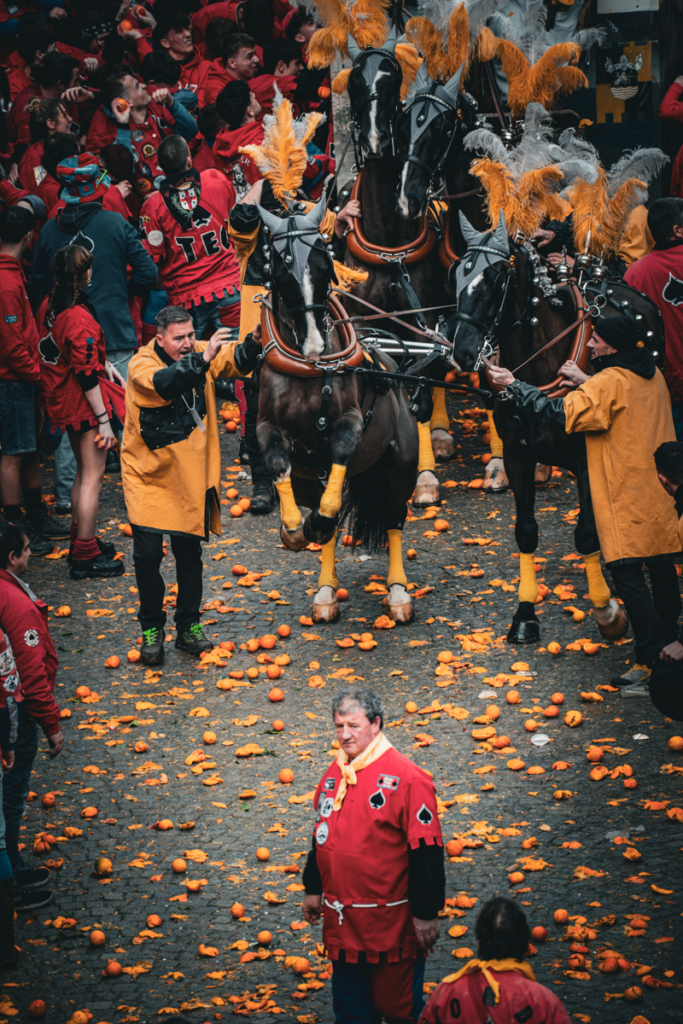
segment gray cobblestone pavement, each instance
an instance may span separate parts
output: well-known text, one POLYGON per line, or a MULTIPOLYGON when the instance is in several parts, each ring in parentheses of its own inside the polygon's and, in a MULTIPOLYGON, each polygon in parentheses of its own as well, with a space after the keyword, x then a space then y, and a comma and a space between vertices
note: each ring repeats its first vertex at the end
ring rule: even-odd
MULTIPOLYGON (((0 981, 0 1021, 28 1020, 28 1004, 39 998, 47 1003, 46 1021, 62 1024, 82 1010, 95 1022, 158 1021, 179 1010, 198 1023, 245 1015, 260 1020, 332 1021, 331 992, 318 929, 301 925, 301 871, 311 836, 313 790, 334 752, 329 704, 336 687, 361 679, 385 697, 391 742, 432 772, 442 807, 444 841, 462 837, 465 847, 447 866, 447 916, 425 980, 433 984, 466 962, 452 954, 476 947, 472 930, 478 909, 490 896, 514 892, 532 923, 548 930, 531 961, 539 979, 562 996, 574 1020, 626 1024, 640 1013, 653 1024, 681 1020, 681 821, 683 756, 666 745, 683 727, 663 720, 647 699, 629 699, 601 688, 632 659, 632 643, 601 647, 591 656, 566 644, 601 638, 590 616, 566 614, 567 604, 588 613, 585 574, 571 544, 576 490, 565 472, 538 492, 539 577, 550 591, 539 608, 543 646, 512 648, 503 640, 517 597, 512 495, 489 496, 465 484, 481 472, 481 415, 467 404, 453 407, 460 457, 437 471, 447 485, 440 515, 451 528, 438 534, 424 517, 406 524, 406 546, 417 551, 407 570, 416 591, 416 620, 408 627, 377 629, 387 559, 339 546, 339 577, 350 595, 335 626, 305 626, 320 559, 315 550, 293 555, 280 547, 277 516, 225 518, 225 533, 205 548, 205 603, 221 602, 204 613, 205 629, 215 642, 233 641, 238 649, 203 668, 167 643, 165 664, 152 674, 126 658, 138 638, 131 540, 118 530, 126 521, 119 476, 107 478, 99 518, 106 537, 119 540, 128 571, 121 580, 72 583, 64 559, 32 559, 27 581, 55 609, 69 604, 72 614, 50 622, 60 656, 57 699, 68 711, 64 754, 51 763, 42 744, 22 833, 28 863, 64 862, 53 874, 54 903, 18 917, 21 968, 0 981), (500 709, 494 728, 511 741, 503 751, 470 736, 487 706, 500 709), (292 632, 273 649, 251 653, 240 646, 285 624, 292 632), (585 751, 592 742, 603 747, 607 777, 593 782, 585 751), (370 650, 338 646, 336 641, 368 631, 378 644, 370 650), (609 949, 633 966, 610 974, 598 969, 609 949), (267 677, 268 659, 283 653, 291 659, 275 682, 267 677), (586 961, 568 974, 571 941, 587 946, 586 961), (31 853, 39 832, 55 837, 48 853, 31 853), (557 718, 543 717, 553 693, 565 695, 557 718), (93 867, 100 856, 112 861, 112 875, 98 878, 93 867), (297 975, 289 957, 307 957, 312 971, 297 975), (573 729, 563 723, 567 710, 581 711, 583 723, 573 729), (119 977, 102 976, 110 959, 124 968, 119 977), (280 704, 267 699, 272 685, 285 692, 280 704), (636 985, 643 999, 629 1003, 623 994, 636 985), (235 563, 264 577, 232 575, 235 563), (227 674, 258 668, 254 681, 227 674), (91 931, 104 932, 104 945, 91 946, 91 931), (83 702, 75 696, 79 685, 95 692, 83 702), (172 861, 185 858, 186 873, 174 874, 172 861), (567 910, 567 924, 554 923, 553 912, 567 910), (277 780, 282 769, 293 771, 291 785, 277 780), (556 658, 545 649, 552 640, 563 646, 556 658), (263 754, 237 757, 248 743, 263 754), (273 933, 269 946, 257 944, 261 931, 273 933), (104 668, 111 655, 121 657, 120 668, 104 668), (513 886, 508 875, 518 869, 525 879, 513 886), (230 914, 236 902, 245 908, 240 921, 230 914), (267 862, 256 859, 259 846, 271 851, 267 862), (202 742, 207 729, 216 734, 214 746, 202 742), (521 700, 511 705, 505 695, 514 688, 521 700), (54 807, 43 807, 44 794, 54 793, 54 807), (82 817, 85 807, 97 807, 96 818, 82 817), (624 787, 631 769, 637 788, 624 787), (186 880, 202 883, 188 893, 186 880)), ((237 435, 224 435, 225 483, 236 479, 237 435)), ((172 603, 173 563, 170 554, 164 565, 172 603)))

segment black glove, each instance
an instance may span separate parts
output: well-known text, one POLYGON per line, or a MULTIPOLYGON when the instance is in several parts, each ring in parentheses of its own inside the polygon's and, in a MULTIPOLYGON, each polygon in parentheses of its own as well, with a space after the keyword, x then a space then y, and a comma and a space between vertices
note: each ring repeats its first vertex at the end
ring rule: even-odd
POLYGON ((258 358, 261 353, 261 346, 254 341, 252 333, 249 333, 240 344, 237 345, 234 351, 234 361, 240 374, 246 375, 252 372, 256 368, 258 358))

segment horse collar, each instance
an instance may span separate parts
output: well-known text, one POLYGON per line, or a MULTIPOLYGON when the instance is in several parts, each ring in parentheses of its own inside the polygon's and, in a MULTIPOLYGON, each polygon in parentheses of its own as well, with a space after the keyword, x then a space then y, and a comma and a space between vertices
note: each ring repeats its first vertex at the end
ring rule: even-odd
MULTIPOLYGON (((289 376, 300 377, 323 377, 330 371, 334 372, 346 366, 353 367, 360 365, 364 360, 363 352, 352 325, 347 322, 337 325, 344 347, 341 351, 321 356, 313 363, 303 357, 300 352, 290 347, 283 339, 277 325, 274 310, 268 301, 261 301, 261 326, 264 340, 262 356, 266 365, 275 372, 289 376)), ((328 302, 329 309, 336 320, 345 320, 346 312, 337 297, 330 295, 328 302)))
MULTIPOLYGON (((359 218, 353 218, 352 226, 345 238, 348 250, 354 258, 367 265, 384 266, 397 260, 409 264, 421 262, 431 253, 436 243, 436 234, 431 229, 428 216, 424 216, 418 221, 419 227, 418 235, 412 242, 400 247, 392 248, 372 243, 365 237, 359 218)), ((350 200, 359 200, 361 182, 363 171, 361 170, 353 183, 350 200)))

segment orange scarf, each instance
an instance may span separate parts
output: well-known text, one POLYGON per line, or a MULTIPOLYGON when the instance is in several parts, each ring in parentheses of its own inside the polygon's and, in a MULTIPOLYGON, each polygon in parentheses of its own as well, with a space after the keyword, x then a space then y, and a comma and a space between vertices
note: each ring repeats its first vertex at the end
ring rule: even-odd
POLYGON ((381 732, 364 751, 348 763, 347 756, 341 749, 337 757, 342 777, 334 799, 333 810, 336 812, 340 810, 342 805, 349 785, 353 786, 357 784, 356 773, 368 766, 381 757, 387 750, 392 749, 392 745, 381 732))
POLYGON ((500 998, 500 987, 498 982, 489 971, 493 970, 498 972, 511 971, 522 974, 530 980, 535 982, 536 978, 530 965, 525 961, 520 961, 510 958, 502 960, 491 960, 485 961, 474 958, 467 963, 461 970, 443 979, 442 983, 451 983, 456 981, 464 975, 477 971, 482 971, 487 982, 494 994, 496 1005, 500 998))

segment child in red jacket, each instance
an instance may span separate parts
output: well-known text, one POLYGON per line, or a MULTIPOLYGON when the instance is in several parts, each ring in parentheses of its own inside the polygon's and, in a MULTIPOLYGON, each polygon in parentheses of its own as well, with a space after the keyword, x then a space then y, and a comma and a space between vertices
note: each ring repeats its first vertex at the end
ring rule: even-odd
POLYGON ((38 347, 45 409, 52 425, 67 431, 76 459, 78 468, 72 491, 73 521, 71 527, 70 576, 74 579, 111 577, 121 575, 124 570, 123 562, 114 558, 114 545, 101 543, 95 536, 97 512, 107 453, 117 443, 111 420, 124 419, 125 403, 122 378, 106 359, 104 334, 81 292, 92 278, 92 255, 82 246, 68 245, 56 252, 52 265, 55 282, 50 298, 44 302, 39 313, 39 322, 44 325, 38 347))

